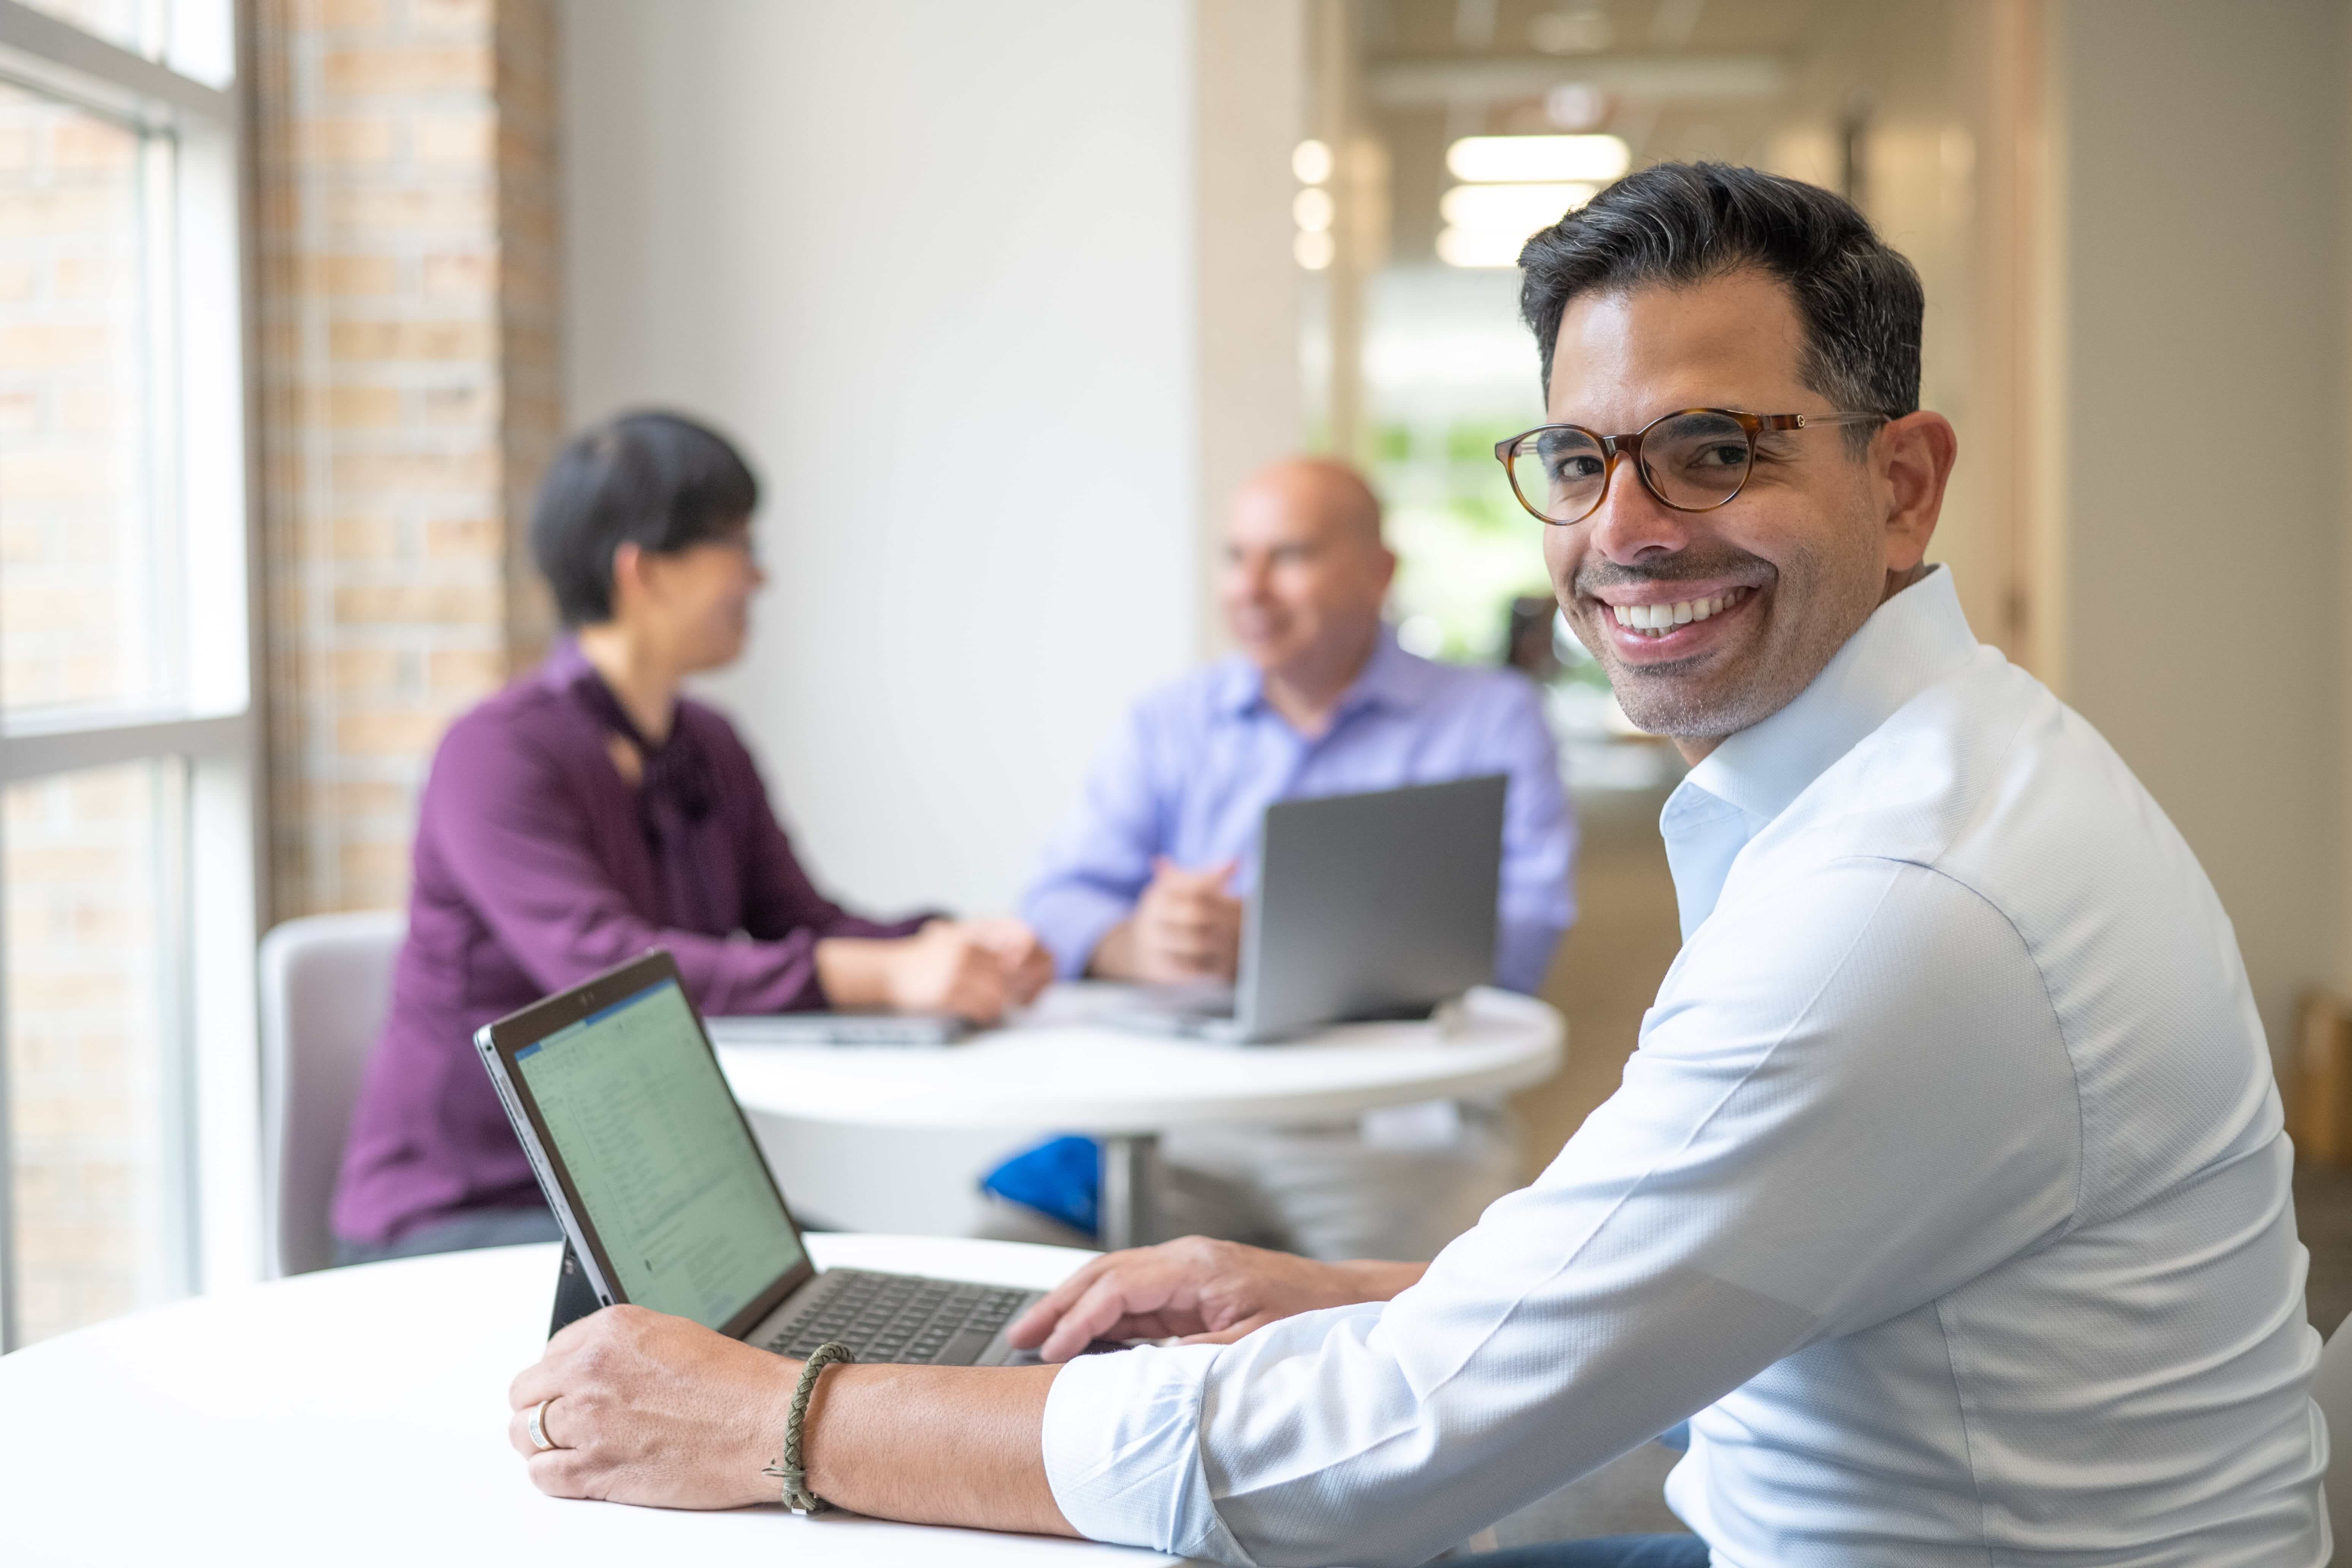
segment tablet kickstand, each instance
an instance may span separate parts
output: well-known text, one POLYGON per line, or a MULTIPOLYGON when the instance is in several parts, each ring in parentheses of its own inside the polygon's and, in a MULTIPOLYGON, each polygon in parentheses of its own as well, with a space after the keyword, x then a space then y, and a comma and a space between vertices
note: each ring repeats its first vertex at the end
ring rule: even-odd
POLYGON ((578 1261, 572 1244, 567 1239, 562 1258, 549 1332, 550 1339, 569 1324, 599 1310, 601 1304, 578 1261))

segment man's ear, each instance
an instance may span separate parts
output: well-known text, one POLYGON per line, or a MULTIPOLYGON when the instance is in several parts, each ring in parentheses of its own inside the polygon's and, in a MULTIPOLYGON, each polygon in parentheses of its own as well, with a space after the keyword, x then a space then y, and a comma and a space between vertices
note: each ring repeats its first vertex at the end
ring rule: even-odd
POLYGON ((1873 440, 1870 459, 1883 503, 1886 569, 1891 573, 1909 573, 1922 562, 1937 526, 1946 488, 1957 457, 1957 433, 1949 421, 1938 414, 1922 410, 1887 423, 1873 440))

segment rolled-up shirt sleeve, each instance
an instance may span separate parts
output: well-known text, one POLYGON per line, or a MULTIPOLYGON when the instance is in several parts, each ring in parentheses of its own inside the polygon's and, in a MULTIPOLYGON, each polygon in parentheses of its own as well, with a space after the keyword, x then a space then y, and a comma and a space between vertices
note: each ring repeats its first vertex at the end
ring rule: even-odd
POLYGON ((2081 1157, 2075 1083, 2039 973, 2009 922, 1976 895, 1929 868, 1860 858, 1829 864, 1779 898, 1703 925, 1669 976, 1617 1095, 1593 1114, 1536 1184, 1500 1201, 1393 1302, 1300 1315, 1225 1347, 1146 1349, 1072 1363, 1056 1381, 1046 1409, 1044 1454, 1064 1514, 1085 1534, 1240 1564, 1416 1564, 1719 1400, 1785 1356, 1903 1314, 2063 1231, 2074 1215, 2081 1157))
POLYGON ((1129 713, 1091 770, 1077 814, 1045 854, 1042 868, 1023 900, 1021 912, 1055 958, 1058 975, 1068 980, 1084 974, 1097 946, 1113 927, 1129 917, 1153 875, 1153 858, 1166 847, 1166 826, 1155 782, 1150 718, 1140 708, 1129 713))

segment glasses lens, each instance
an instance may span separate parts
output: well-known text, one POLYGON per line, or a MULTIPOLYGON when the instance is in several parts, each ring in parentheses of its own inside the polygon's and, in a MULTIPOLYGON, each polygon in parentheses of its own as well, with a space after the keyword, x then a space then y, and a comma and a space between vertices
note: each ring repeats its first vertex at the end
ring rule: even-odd
POLYGON ((1749 472, 1753 451, 1749 436, 1738 422, 1720 414, 1701 411, 1674 415, 1651 426, 1643 435, 1640 453, 1646 478, 1668 505, 1687 510, 1704 510, 1723 504, 1739 490, 1749 472))
POLYGON ((1598 440, 1580 429, 1561 428, 1538 431, 1522 439, 1512 451, 1511 476, 1519 495, 1548 520, 1556 522, 1578 521, 1599 505, 1605 481, 1606 459, 1598 440))

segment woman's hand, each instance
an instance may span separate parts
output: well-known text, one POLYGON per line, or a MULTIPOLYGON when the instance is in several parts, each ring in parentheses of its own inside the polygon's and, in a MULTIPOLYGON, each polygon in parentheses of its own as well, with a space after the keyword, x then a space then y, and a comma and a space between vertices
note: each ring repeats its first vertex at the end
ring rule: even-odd
POLYGON ((1008 989, 1013 1006, 1027 1006, 1055 978, 1055 959, 1031 927, 1024 922, 1010 916, 989 918, 965 922, 982 944, 995 951, 1007 966, 1008 989))
POLYGON ((777 1500, 780 1485, 761 1473, 779 1451, 801 1364, 726 1338, 689 1320, 629 1305, 609 1307, 565 1328, 549 1342, 541 1359, 510 1384, 510 1442, 527 1461, 533 1484, 551 1495, 683 1509, 723 1509, 777 1500), (530 1413, 546 1400, 541 1429, 555 1447, 542 1452, 529 1437, 530 1413))
POLYGON ((1007 1336, 1016 1347, 1036 1347, 1044 1362, 1066 1362, 1097 1339, 1142 1339, 1178 1335, 1194 1342, 1231 1342, 1269 1321, 1315 1309, 1390 1299, 1420 1278, 1426 1266, 1362 1260, 1329 1263, 1196 1236, 1156 1246, 1108 1254, 1088 1263, 1012 1323, 1007 1336))
POLYGON ((913 936, 898 939, 833 938, 819 942, 814 950, 819 982, 830 1005, 844 1009, 876 1008, 904 1012, 952 1014, 979 1025, 994 1025, 1010 1010, 1028 1005, 1054 976, 1053 958, 1026 924, 1009 917, 971 921, 932 921, 913 936))
POLYGON ((1013 967, 980 924, 936 920, 913 936, 888 943, 881 976, 884 1005, 895 1011, 953 1014, 978 1025, 992 1025, 1027 998, 1017 994, 1013 967))

